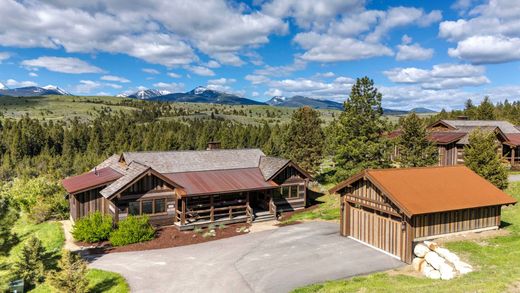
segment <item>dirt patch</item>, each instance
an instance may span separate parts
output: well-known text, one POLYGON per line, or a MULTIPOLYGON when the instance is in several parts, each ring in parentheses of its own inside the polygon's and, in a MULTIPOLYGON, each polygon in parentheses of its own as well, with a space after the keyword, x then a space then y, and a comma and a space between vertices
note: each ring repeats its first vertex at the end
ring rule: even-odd
POLYGON ((473 232, 469 231, 466 233, 457 235, 447 236, 433 240, 435 242, 441 245, 441 244, 450 242, 461 241, 466 241, 470 240, 475 241, 480 245, 485 246, 487 245, 486 239, 492 238, 500 236, 508 236, 510 233, 510 231, 503 229, 499 229, 497 230, 491 230, 479 232, 473 232))
POLYGON ((146 242, 138 243, 117 247, 112 247, 109 242, 96 243, 96 244, 76 242, 77 245, 87 247, 88 252, 84 251, 87 254, 99 254, 119 252, 139 251, 146 250, 167 248, 194 244, 217 240, 245 234, 249 233, 249 224, 242 223, 238 224, 227 225, 224 229, 215 228, 215 237, 209 236, 203 238, 203 234, 209 230, 203 229, 201 233, 197 233, 192 230, 186 231, 181 231, 172 226, 158 228, 156 234, 156 238, 146 242), (243 232, 243 227, 247 228, 246 232, 243 232))

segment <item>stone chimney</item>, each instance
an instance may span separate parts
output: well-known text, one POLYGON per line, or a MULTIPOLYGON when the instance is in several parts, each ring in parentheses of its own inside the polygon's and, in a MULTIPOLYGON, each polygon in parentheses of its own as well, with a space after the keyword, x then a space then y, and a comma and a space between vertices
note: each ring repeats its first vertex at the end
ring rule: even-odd
POLYGON ((221 145, 221 143, 217 141, 212 141, 208 142, 207 150, 213 150, 220 149, 221 145))

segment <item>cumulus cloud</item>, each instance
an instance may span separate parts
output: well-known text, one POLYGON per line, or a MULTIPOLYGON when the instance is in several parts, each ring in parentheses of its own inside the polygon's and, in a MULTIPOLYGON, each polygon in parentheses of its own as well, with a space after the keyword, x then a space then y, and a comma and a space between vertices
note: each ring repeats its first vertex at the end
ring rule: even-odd
POLYGON ((8 52, 0 52, 0 63, 2 63, 2 61, 9 59, 11 56, 12 55, 8 52))
POLYGON ((182 83, 177 83, 173 82, 169 83, 165 82, 159 82, 153 84, 154 87, 159 89, 164 90, 171 92, 180 92, 184 91, 184 84, 182 83))
POLYGON ((457 44, 455 48, 450 48, 448 52, 450 56, 459 58, 477 64, 501 63, 520 60, 520 21, 520 7, 517 0, 491 0, 472 9, 468 12, 468 18, 463 18, 452 21, 445 21, 439 24, 439 36, 457 44))
POLYGON ((59 57, 44 56, 34 59, 26 60, 22 61, 21 65, 31 68, 45 68, 50 71, 73 74, 92 73, 102 73, 103 71, 101 68, 97 67, 77 58, 67 57, 59 57))
POLYGON ((281 95, 288 96, 300 95, 313 98, 322 99, 328 99, 343 102, 349 94, 352 86, 355 80, 349 77, 340 76, 336 78, 331 82, 326 82, 318 80, 306 78, 276 80, 272 80, 267 83, 269 87, 268 93, 272 93, 268 96, 277 96, 281 95), (278 94, 271 94, 276 93, 278 94))
POLYGON ((37 86, 37 83, 32 81, 19 81, 12 79, 8 79, 5 84, 9 87, 17 88, 18 87, 22 87, 37 86))
POLYGON ((38 77, 38 74, 34 72, 30 72, 29 75, 29 76, 34 77, 38 77))
POLYGON ((172 72, 167 73, 168 76, 174 78, 180 78, 181 76, 182 75, 172 72))
POLYGON ((202 66, 186 66, 185 69, 191 71, 191 72, 201 76, 213 76, 215 75, 214 71, 206 67, 202 66))
POLYGON ((101 80, 109 81, 113 81, 123 83, 128 83, 131 81, 127 79, 126 78, 112 75, 105 75, 101 77, 101 80))
POLYGON ((440 64, 438 65, 434 65, 431 70, 421 69, 413 67, 405 68, 396 68, 389 70, 383 72, 390 80, 397 83, 412 84, 417 84, 423 89, 439 90, 444 89, 453 89, 468 86, 477 86, 489 83, 489 79, 484 75, 485 71, 485 68, 481 66, 475 66, 468 64, 440 64))
POLYGON ((102 83, 96 81, 88 80, 80 80, 79 84, 75 86, 75 92, 79 93, 80 94, 88 94, 92 92, 92 91, 101 87, 102 87, 102 83))
POLYGON ((408 35, 404 35, 402 39, 402 44, 397 46, 398 50, 396 56, 396 60, 400 61, 417 60, 424 60, 431 59, 433 55, 434 50, 430 48, 423 48, 420 44, 416 43, 411 44, 412 40, 408 35))
POLYGON ((159 74, 161 73, 157 70, 152 68, 143 68, 142 71, 149 74, 159 74))

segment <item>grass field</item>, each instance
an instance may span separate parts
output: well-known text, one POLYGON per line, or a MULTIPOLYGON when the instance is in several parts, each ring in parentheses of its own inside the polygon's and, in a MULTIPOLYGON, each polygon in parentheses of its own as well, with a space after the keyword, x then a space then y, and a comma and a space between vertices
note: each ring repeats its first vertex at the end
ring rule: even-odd
MULTIPOLYGON (((31 223, 23 213, 12 230, 19 237, 18 241, 8 252, 6 256, 0 256, 0 291, 5 290, 8 282, 9 270, 12 264, 19 255, 22 248, 26 240, 33 235, 39 238, 42 242, 47 252, 46 263, 47 266, 53 267, 59 256, 65 240, 61 223, 52 221, 36 224, 31 223)), ((90 269, 87 277, 89 280, 89 292, 103 292, 122 293, 129 292, 129 288, 124 278, 115 273, 94 269, 90 269)), ((39 285, 29 292, 45 293, 50 292, 57 292, 47 283, 39 285)))
MULTIPOLYGON (((466 241, 447 243, 446 247, 459 255, 470 263, 476 268, 475 272, 449 281, 433 280, 398 274, 380 273, 344 280, 340 280, 317 284, 294 290, 293 293, 303 293, 314 292, 325 293, 348 292, 477 292, 520 292, 520 205, 503 208, 502 219, 503 225, 511 233, 507 236, 503 236, 477 241, 466 241)), ((511 183, 507 192, 520 200, 520 182, 511 183)))

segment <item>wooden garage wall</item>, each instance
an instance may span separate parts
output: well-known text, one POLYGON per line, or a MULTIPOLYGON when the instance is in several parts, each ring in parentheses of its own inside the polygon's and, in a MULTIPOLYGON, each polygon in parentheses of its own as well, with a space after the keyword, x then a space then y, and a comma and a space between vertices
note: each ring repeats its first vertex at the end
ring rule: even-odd
POLYGON ((458 152, 457 147, 454 142, 450 144, 444 145, 438 145, 439 153, 438 155, 439 159, 439 165, 442 166, 446 166, 455 165, 457 164, 458 156, 458 152))
POLYGON ((408 231, 409 226, 405 222, 404 229, 401 220, 389 216, 379 215, 372 211, 368 211, 362 208, 357 208, 350 205, 350 215, 349 219, 350 231, 350 236, 361 241, 383 250, 398 257, 405 262, 410 262, 411 248, 411 240, 408 231))
POLYGON ((100 211, 101 213, 105 213, 105 203, 104 205, 105 198, 101 196, 100 192, 105 186, 100 187, 96 188, 90 190, 73 195, 71 195, 69 200, 70 206, 71 215, 73 218, 75 220, 96 211, 100 211))
POLYGON ((426 237, 431 236, 458 232, 477 229, 492 227, 500 225, 500 220, 501 206, 494 206, 490 207, 487 207, 454 211, 413 216, 412 221, 416 238, 426 237))

